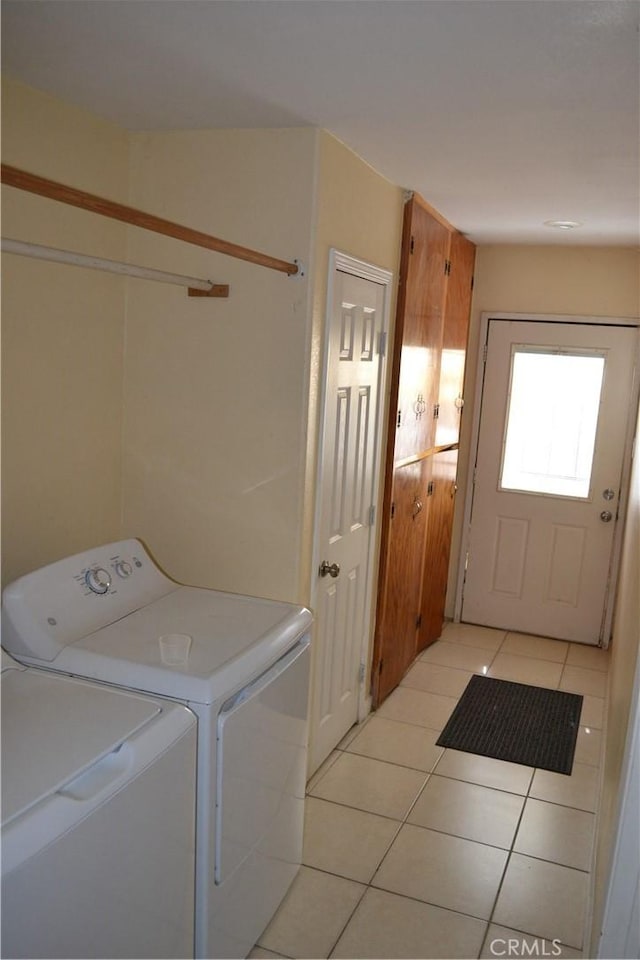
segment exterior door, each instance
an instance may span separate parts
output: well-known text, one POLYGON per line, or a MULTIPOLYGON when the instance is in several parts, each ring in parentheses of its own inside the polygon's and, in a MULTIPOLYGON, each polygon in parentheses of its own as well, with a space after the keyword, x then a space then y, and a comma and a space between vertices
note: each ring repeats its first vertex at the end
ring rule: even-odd
POLYGON ((608 642, 606 612, 632 400, 637 331, 629 327, 492 319, 489 324, 466 575, 461 614, 463 621, 591 644, 608 642))
POLYGON ((314 572, 314 606, 316 617, 310 745, 310 770, 315 770, 364 711, 364 687, 371 623, 375 513, 380 456, 381 395, 385 337, 388 323, 391 274, 334 252, 331 273, 323 426, 319 473, 320 497, 314 572))

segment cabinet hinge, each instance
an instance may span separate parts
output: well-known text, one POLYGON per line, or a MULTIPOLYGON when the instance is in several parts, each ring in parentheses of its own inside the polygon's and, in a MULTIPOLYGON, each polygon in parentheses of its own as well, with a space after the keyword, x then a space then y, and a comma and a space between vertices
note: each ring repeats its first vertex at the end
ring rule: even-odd
POLYGON ((366 668, 365 663, 361 662, 359 666, 358 680, 361 685, 365 679, 365 672, 366 668))
POLYGON ((440 403, 435 403, 433 411, 433 415, 434 419, 439 417, 440 409, 440 403))
POLYGON ((486 342, 483 347, 483 362, 485 365, 487 361, 488 349, 488 345, 486 342))
POLYGON ((423 614, 419 613, 416 619, 416 628, 418 629, 421 627, 422 623, 422 615, 423 614))
POLYGON ((372 504, 369 509, 368 520, 369 526, 373 526, 375 522, 376 507, 375 504, 372 504))
POLYGON ((432 496, 434 492, 435 484, 433 480, 428 481, 427 490, 427 496, 432 496))
POLYGON ((475 278, 473 274, 471 277, 470 286, 472 292, 474 288, 475 278))
POLYGON ((390 513, 391 519, 393 519, 395 515, 395 502, 392 502, 391 504, 391 508, 390 513))
POLYGON ((402 418, 402 414, 401 410, 398 410, 396 424, 397 428, 401 427, 402 418))
POLYGON ((378 669, 378 674, 380 675, 382 672, 384 661, 382 658, 379 662, 378 669))
POLYGON ((412 235, 411 237, 410 244, 410 254, 413 254, 415 249, 415 239, 412 235))
POLYGON ((450 276, 451 274, 451 270, 452 264, 450 260, 449 259, 445 259, 444 266, 444 270, 445 276, 450 276))
POLYGON ((386 356, 387 338, 387 331, 381 331, 379 335, 379 342, 378 347, 379 355, 383 357, 386 356))

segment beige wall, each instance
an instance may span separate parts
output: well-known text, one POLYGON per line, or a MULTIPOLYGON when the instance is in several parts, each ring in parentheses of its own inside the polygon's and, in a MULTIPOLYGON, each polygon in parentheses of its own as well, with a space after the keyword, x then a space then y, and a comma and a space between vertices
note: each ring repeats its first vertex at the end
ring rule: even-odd
POLYGON ((329 248, 333 246, 396 271, 401 224, 401 192, 330 136, 312 129, 208 131, 132 135, 47 95, 6 80, 3 93, 3 159, 8 163, 132 205, 288 260, 301 259, 306 277, 294 278, 133 228, 10 188, 3 188, 4 234, 22 239, 230 283, 229 300, 189 299, 181 288, 5 255, 3 302, 4 391, 3 554, 5 581, 66 554, 122 536, 141 536, 161 564, 180 580, 241 592, 308 601, 315 487, 318 383, 329 248))
MULTIPOLYGON (((164 269, 231 284, 229 300, 190 299, 182 288, 131 281, 128 294, 124 408, 124 532, 144 539, 160 563, 177 579, 194 584, 288 600, 299 599, 308 380, 308 279, 293 277, 142 231, 130 231, 128 258, 164 269)), ((225 130, 133 135, 132 139, 131 204, 192 227, 287 260, 299 259, 308 265, 310 259, 316 130, 300 128, 288 130, 225 130)))
POLYGON ((631 248, 549 247, 496 245, 477 248, 475 278, 464 393, 466 400, 461 433, 459 472, 460 495, 457 502, 447 603, 447 616, 452 617, 461 544, 462 516, 469 455, 480 329, 481 314, 488 311, 558 315, 636 317, 640 315, 640 265, 638 251, 631 248))
POLYGON ((124 453, 124 529, 145 539, 161 564, 181 581, 309 603, 318 420, 317 405, 329 251, 331 245, 396 271, 402 218, 402 193, 327 133, 309 129, 216 131, 136 135, 132 138, 131 201, 134 205, 276 256, 303 261, 305 278, 292 278, 140 231, 129 234, 129 259, 232 284, 229 301, 190 300, 178 289, 130 282, 127 315, 124 453))
MULTIPOLYGON (((2 515, 2 562, 3 582, 58 558, 119 536, 121 491, 121 413, 125 280, 112 275, 8 255, 3 255, 2 340, 2 440, 3 444, 2 515)), ((127 134, 93 116, 5 78, 2 99, 2 153, 6 163, 116 199, 126 199, 128 168, 127 134)), ((3 236, 121 260, 125 249, 125 226, 4 186, 2 190, 3 236)))

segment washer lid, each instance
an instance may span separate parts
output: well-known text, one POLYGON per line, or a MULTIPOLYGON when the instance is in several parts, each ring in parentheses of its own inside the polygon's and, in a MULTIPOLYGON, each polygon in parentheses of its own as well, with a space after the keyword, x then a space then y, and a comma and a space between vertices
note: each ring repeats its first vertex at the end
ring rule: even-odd
POLYGON ((110 753, 161 712, 160 704, 125 692, 114 691, 84 681, 31 669, 3 670, 1 684, 2 745, 2 825, 61 787, 95 762, 110 753))
POLYGON ((181 587, 123 618, 64 648, 50 666, 57 669, 123 686, 183 700, 206 704, 225 696, 260 673, 281 656, 310 628, 312 617, 307 609, 292 604, 191 587, 181 587), (185 663, 171 664, 162 661, 159 638, 168 634, 185 634, 192 638, 188 658, 185 663))

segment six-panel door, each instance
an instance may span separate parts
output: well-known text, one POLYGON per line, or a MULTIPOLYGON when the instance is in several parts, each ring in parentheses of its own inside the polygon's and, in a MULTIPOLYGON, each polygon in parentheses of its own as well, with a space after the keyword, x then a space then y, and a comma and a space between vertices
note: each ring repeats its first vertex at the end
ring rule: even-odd
POLYGON ((597 645, 603 638, 612 556, 633 385, 636 329, 611 326, 495 319, 490 322, 462 617, 463 621, 597 645))

